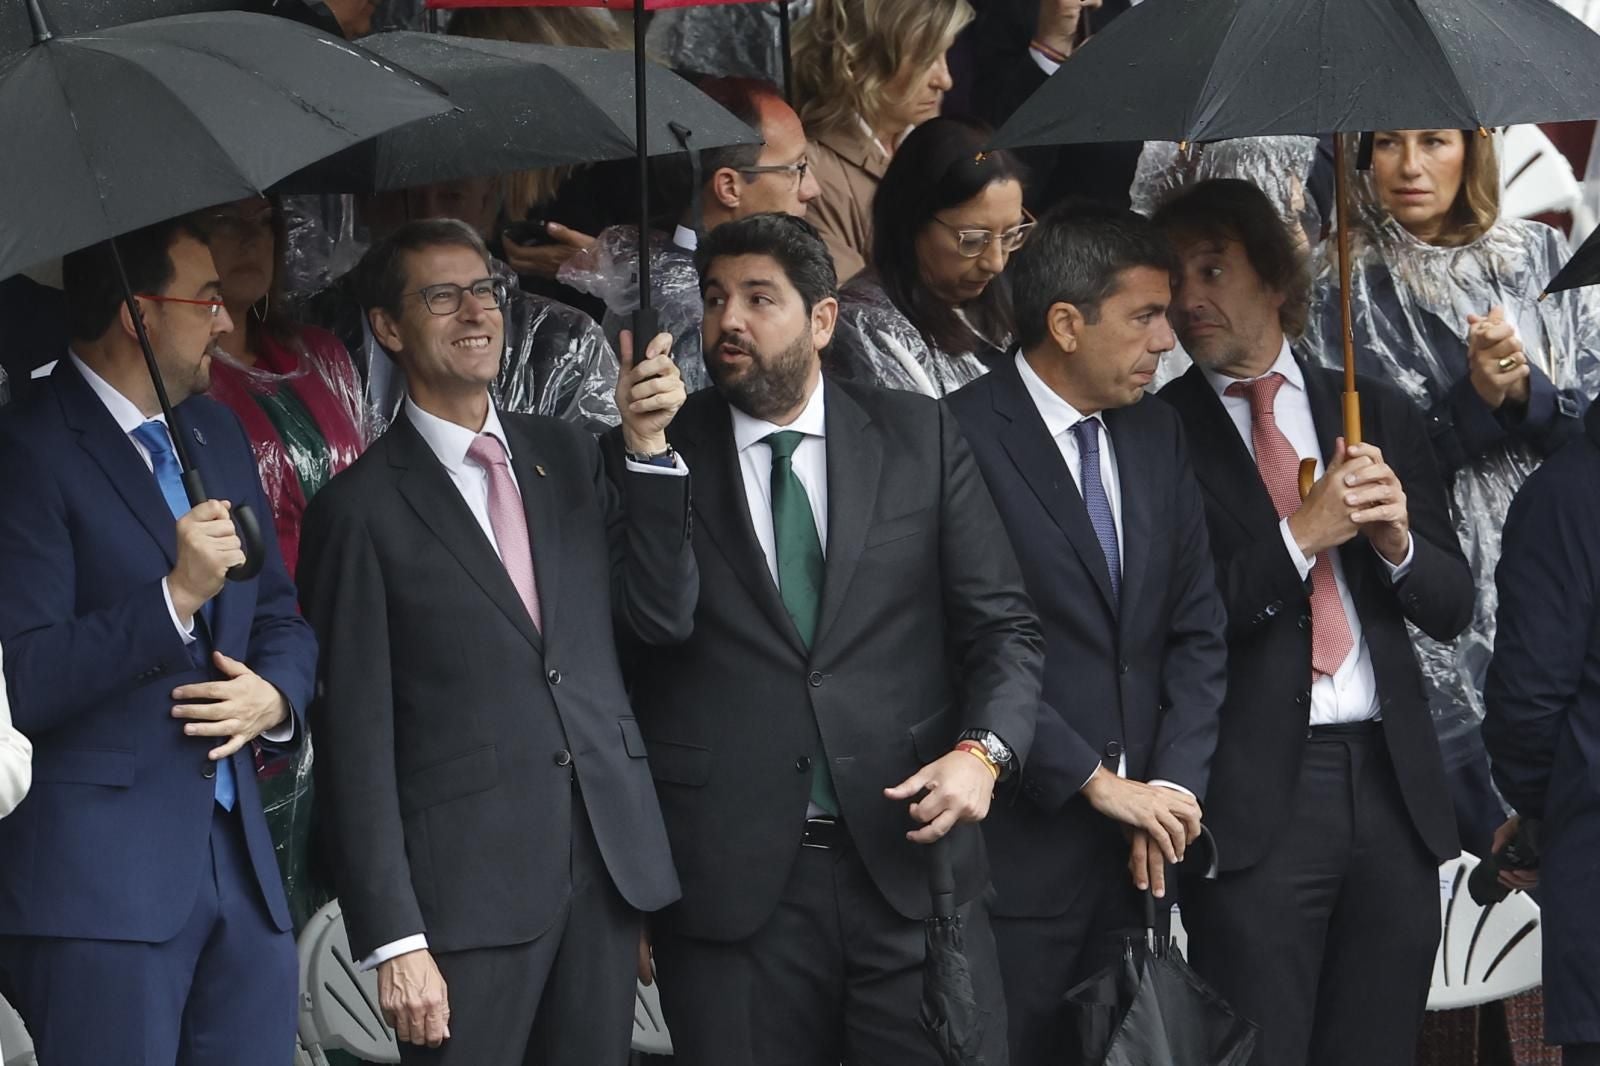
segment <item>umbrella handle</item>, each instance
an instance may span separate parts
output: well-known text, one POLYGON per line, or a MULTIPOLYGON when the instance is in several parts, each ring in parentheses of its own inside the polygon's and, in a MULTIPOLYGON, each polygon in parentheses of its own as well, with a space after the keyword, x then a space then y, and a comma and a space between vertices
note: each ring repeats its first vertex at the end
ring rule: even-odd
POLYGON ((1304 500, 1309 494, 1315 483, 1316 460, 1311 458, 1301 460, 1298 470, 1298 486, 1300 498, 1304 500))
MULTIPOLYGON (((228 570, 226 576, 228 580, 238 582, 250 580, 259 574, 265 562, 265 545, 259 521, 249 504, 240 504, 230 510, 246 557, 244 562, 228 570)), ((186 494, 192 505, 197 505, 209 498, 198 469, 186 469, 181 474, 186 494)))
POLYGON ((635 365, 645 359, 648 346, 660 331, 660 318, 658 310, 652 306, 641 306, 632 312, 632 330, 634 351, 633 360, 635 365))
POLYGON ((954 869, 947 836, 928 846, 929 858, 929 884, 932 901, 932 911, 935 918, 954 918, 956 914, 954 869))

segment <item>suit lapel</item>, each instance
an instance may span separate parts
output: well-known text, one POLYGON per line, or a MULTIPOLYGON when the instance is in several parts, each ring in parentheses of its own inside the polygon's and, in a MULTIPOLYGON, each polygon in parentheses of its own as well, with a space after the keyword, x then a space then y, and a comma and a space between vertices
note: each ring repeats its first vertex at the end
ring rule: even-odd
POLYGON ((170 566, 176 563, 176 522, 151 470, 145 466, 133 444, 69 359, 63 358, 52 375, 65 421, 78 435, 78 443, 101 468, 117 493, 158 545, 170 566))
POLYGON ((866 411, 834 384, 824 379, 828 520, 828 530, 825 551, 825 574, 818 626, 813 644, 819 644, 837 617, 864 548, 867 532, 876 507, 883 448, 866 411))
MULTIPOLYGON (((1136 602, 1148 564, 1152 519, 1154 508, 1151 496, 1153 489, 1144 456, 1145 442, 1138 433, 1128 428, 1122 410, 1108 410, 1104 414, 1107 430, 1112 443, 1120 493, 1121 511, 1121 561, 1122 565, 1120 601, 1124 609, 1119 611, 1122 629, 1129 627, 1128 619, 1137 613, 1126 606, 1136 602)), ((1136 402, 1154 402, 1146 397, 1136 402)))
POLYGON ((486 594, 535 648, 542 651, 543 643, 502 562, 441 463, 404 413, 396 418, 386 438, 390 443, 390 464, 402 469, 398 488, 418 516, 451 553, 486 594))
POLYGON ((1016 469, 1068 540, 1095 581, 1107 610, 1116 613, 1105 555, 1087 513, 1083 497, 1012 361, 1006 360, 990 374, 996 411, 1007 423, 1001 434, 1001 443, 1016 469))
POLYGON ((706 403, 706 415, 697 422, 683 422, 673 426, 674 435, 682 438, 693 473, 692 507, 698 532, 702 532, 714 542, 771 625, 803 656, 807 650, 781 599, 753 527, 726 402, 719 397, 706 403))
POLYGON ((537 437, 519 425, 502 420, 505 431, 511 437, 512 463, 521 496, 533 560, 538 601, 543 624, 546 632, 556 617, 561 568, 557 563, 561 557, 561 517, 564 510, 553 487, 555 483, 541 472, 544 462, 550 462, 537 437))
POLYGON ((1230 516, 1247 535, 1254 536, 1262 527, 1277 525, 1279 518, 1258 469, 1235 424, 1198 366, 1194 366, 1165 390, 1184 417, 1190 444, 1190 454, 1197 477, 1221 504, 1218 510, 1230 516))

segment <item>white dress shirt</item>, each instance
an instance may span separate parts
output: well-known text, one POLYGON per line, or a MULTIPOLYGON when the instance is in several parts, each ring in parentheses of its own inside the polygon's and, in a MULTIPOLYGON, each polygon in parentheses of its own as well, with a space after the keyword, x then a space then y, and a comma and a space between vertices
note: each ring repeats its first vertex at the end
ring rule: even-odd
POLYGON ((679 224, 675 228, 672 240, 674 244, 682 250, 695 251, 698 246, 698 235, 692 228, 679 224))
POLYGON ((775 585, 779 580, 771 502, 772 452, 764 438, 773 433, 787 430, 801 432, 805 437, 792 455, 791 466, 806 492, 824 555, 827 549, 828 519, 824 389, 819 381, 799 416, 789 426, 779 426, 753 417, 730 405, 734 444, 739 460, 746 501, 754 530, 775 585))
POLYGON ((1060 68, 1061 63, 1037 47, 1030 46, 1029 51, 1030 58, 1039 69, 1048 76, 1052 75, 1060 68))
MULTIPOLYGON (((1318 678, 1311 686, 1310 725, 1325 725, 1365 721, 1380 717, 1377 684, 1361 623, 1345 578, 1339 551, 1328 552, 1337 588, 1351 631, 1354 646, 1334 674, 1318 678)), ((1325 468, 1302 372, 1285 341, 1277 360, 1268 372, 1281 374, 1286 380, 1274 399, 1274 421, 1301 458, 1316 459, 1316 478, 1322 478, 1325 468)), ((1251 410, 1247 396, 1229 396, 1226 390, 1240 380, 1202 369, 1254 459, 1251 410)), ((1308 577, 1315 561, 1301 552, 1285 518, 1279 522, 1285 549, 1303 581, 1308 577)), ((1408 541, 1407 555, 1397 567, 1374 551, 1392 582, 1400 579, 1409 571, 1415 543, 1408 541)))
POLYGON ((0 817, 7 815, 19 804, 28 792, 31 782, 31 743, 12 724, 3 671, 3 664, 0 664, 0 817))

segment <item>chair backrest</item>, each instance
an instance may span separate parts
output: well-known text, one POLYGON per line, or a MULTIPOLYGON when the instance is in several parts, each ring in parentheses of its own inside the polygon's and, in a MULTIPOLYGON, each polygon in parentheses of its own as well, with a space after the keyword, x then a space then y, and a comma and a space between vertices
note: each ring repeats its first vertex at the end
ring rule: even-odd
POLYGON ((1501 212, 1504 217, 1526 218, 1545 213, 1573 211, 1582 204, 1583 191, 1570 163, 1537 125, 1528 124, 1508 126, 1500 143, 1502 181, 1501 212))
POLYGON ((1512 893, 1500 902, 1482 908, 1468 892, 1467 881, 1480 860, 1466 852, 1439 867, 1442 931, 1427 1005, 1430 1010, 1456 1009, 1500 1000, 1540 985, 1541 977, 1541 918, 1538 906, 1524 893, 1512 893))
POLYGON ((0 1063, 4 1066, 37 1066, 37 1061, 31 1040, 19 1015, 4 998, 0 996, 0 1063))
MULTIPOLYGON (((319 1062, 324 1049, 337 1049, 374 1063, 396 1063, 400 1061, 396 1036, 384 1021, 378 1004, 376 971, 359 971, 351 955, 341 911, 337 899, 322 907, 301 931, 298 942, 301 993, 299 1039, 311 1062, 319 1062)), ((655 1055, 671 1055, 671 1043, 655 988, 638 984, 632 1046, 634 1051, 655 1055)))

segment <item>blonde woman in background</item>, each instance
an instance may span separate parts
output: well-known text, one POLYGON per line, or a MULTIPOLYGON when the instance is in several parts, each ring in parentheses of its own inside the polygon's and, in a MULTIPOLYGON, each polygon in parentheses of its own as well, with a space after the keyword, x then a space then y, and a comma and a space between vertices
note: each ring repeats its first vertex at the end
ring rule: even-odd
POLYGON ((873 196, 896 147, 911 128, 940 114, 944 93, 954 86, 945 57, 957 34, 974 18, 967 0, 818 0, 811 14, 797 24, 794 34, 794 79, 798 110, 812 144, 812 169, 821 192, 808 206, 808 216, 830 248, 841 285, 863 269, 871 248, 871 211, 873 196))

